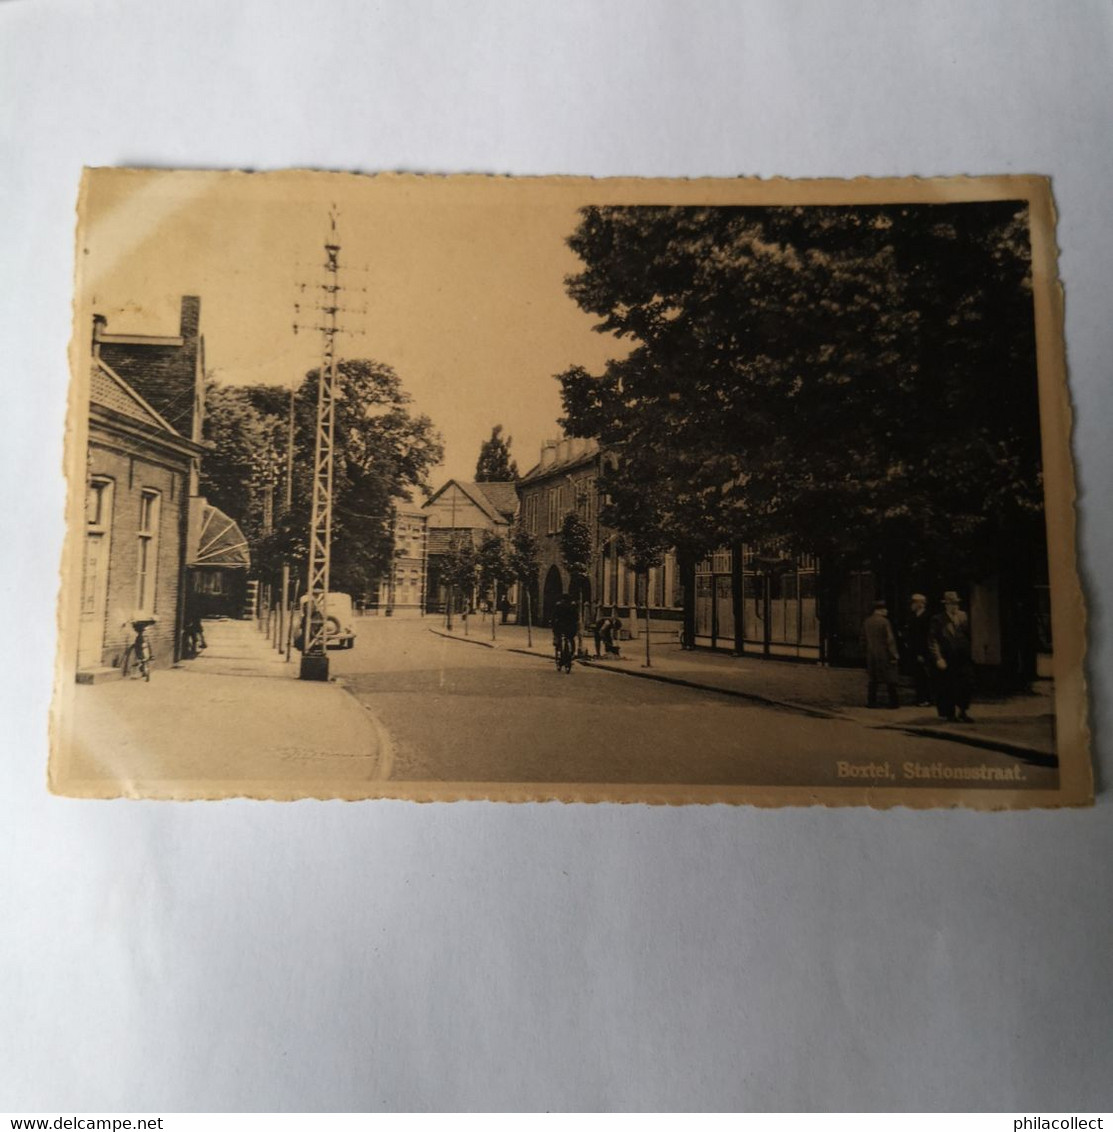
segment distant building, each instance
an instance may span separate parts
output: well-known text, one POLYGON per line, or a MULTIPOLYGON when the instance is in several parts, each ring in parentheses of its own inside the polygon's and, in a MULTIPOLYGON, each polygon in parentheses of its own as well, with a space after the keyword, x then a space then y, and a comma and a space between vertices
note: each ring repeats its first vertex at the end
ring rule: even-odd
MULTIPOLYGON (((518 496, 514 482, 489 482, 479 483, 450 479, 432 495, 422 508, 427 520, 427 564, 426 609, 431 612, 444 612, 447 603, 449 588, 445 580, 443 569, 445 557, 464 542, 478 548, 484 534, 491 532, 504 538, 508 536, 518 510, 518 496)), ((462 608, 473 608, 477 595, 456 595, 456 603, 462 608)))
POLYGON ((377 592, 378 611, 387 615, 422 615, 425 609, 427 566, 427 516, 419 508, 398 509, 393 524, 392 570, 380 579, 377 592))

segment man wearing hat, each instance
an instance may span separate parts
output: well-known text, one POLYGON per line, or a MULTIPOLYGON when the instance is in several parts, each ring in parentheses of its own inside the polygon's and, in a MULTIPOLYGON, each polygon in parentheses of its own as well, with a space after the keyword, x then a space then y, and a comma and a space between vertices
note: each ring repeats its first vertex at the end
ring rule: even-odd
POLYGON ((934 702, 932 673, 934 666, 929 648, 929 634, 931 619, 927 611, 927 600, 925 595, 915 592, 911 597, 908 617, 903 630, 903 646, 909 673, 913 678, 915 686, 915 701, 917 706, 931 706, 934 702))
POLYGON ((968 616, 962 611, 959 595, 954 590, 943 593, 943 611, 932 619, 929 632, 929 648, 936 668, 937 708, 940 717, 951 721, 974 722, 968 713, 973 685, 973 666, 968 616))
POLYGON ((886 601, 875 601, 873 613, 863 622, 863 633, 867 660, 868 690, 867 707, 878 708, 877 692, 879 684, 885 684, 890 708, 899 707, 898 679, 899 654, 894 633, 888 615, 886 601))

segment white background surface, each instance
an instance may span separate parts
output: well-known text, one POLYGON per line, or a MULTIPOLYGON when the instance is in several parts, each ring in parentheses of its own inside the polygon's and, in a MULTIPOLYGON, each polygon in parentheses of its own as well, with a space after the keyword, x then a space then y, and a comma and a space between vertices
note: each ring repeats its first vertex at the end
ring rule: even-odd
POLYGON ((63 530, 62 448, 75 193, 82 164, 658 175, 1051 173, 1057 200, 1082 513, 1081 552, 1093 623, 1090 665, 1099 768, 1109 774, 1113 639, 1110 629, 1113 311, 1113 9, 1108 2, 842 2, 270 3, 13 0, 0 4, 0 367, 3 377, 3 755, 0 764, 0 1110, 997 1108, 1081 1110, 1113 1105, 1113 837, 1108 796, 1092 811, 1015 814, 566 806, 78 802, 48 797, 44 783, 57 567, 63 530))

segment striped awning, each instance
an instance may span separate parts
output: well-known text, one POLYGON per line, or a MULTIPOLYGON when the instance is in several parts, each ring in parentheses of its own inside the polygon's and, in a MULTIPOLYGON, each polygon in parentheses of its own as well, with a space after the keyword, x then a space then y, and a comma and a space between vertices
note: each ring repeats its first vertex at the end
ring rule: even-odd
POLYGON ((204 498, 194 497, 190 502, 189 566, 199 566, 248 569, 250 565, 250 555, 248 543, 237 523, 219 509, 211 505, 204 498))

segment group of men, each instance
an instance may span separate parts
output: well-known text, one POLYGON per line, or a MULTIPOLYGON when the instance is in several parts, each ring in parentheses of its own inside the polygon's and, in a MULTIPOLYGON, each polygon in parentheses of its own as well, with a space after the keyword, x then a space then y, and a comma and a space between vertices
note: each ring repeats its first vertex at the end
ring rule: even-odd
MULTIPOLYGON (((929 614, 926 596, 918 593, 911 596, 909 614, 901 633, 904 655, 914 681, 916 706, 935 706, 941 719, 973 723, 969 710, 973 688, 973 668, 969 620, 956 591, 946 591, 942 598, 942 610, 934 615, 929 614)), ((885 685, 890 708, 900 707, 898 682, 902 653, 884 601, 876 601, 873 613, 864 621, 863 634, 866 650, 868 682, 867 706, 877 709, 879 687, 885 685)))

